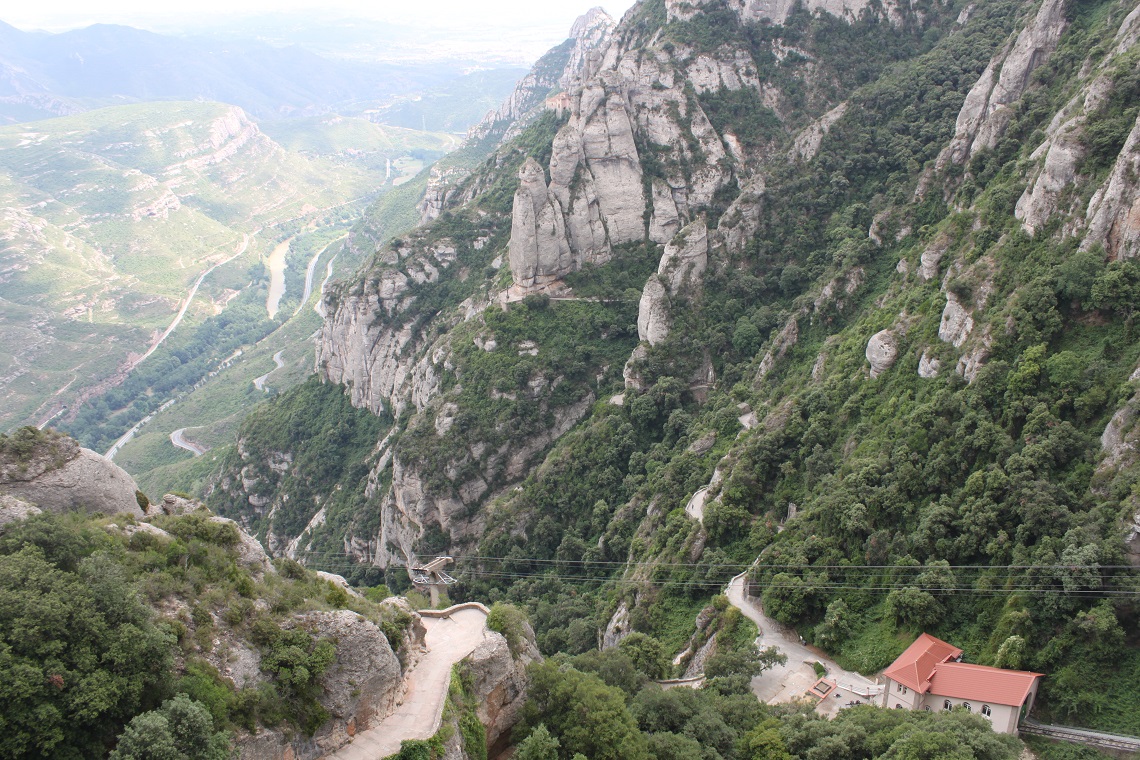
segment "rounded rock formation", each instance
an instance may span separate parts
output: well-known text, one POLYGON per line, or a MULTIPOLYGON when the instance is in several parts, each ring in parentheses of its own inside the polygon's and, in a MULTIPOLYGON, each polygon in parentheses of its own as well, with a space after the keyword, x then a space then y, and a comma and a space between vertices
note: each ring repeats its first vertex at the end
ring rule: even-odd
POLYGON ((891 330, 887 329, 877 333, 870 338, 866 350, 866 357, 871 366, 870 377, 876 378, 892 366, 896 360, 898 355, 897 340, 891 330))

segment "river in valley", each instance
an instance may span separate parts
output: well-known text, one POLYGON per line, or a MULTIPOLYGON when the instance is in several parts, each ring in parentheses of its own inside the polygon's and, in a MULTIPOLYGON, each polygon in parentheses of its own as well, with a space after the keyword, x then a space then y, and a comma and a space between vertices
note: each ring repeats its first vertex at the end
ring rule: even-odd
POLYGON ((285 293, 286 287, 284 273, 287 266, 286 259, 293 238, 289 238, 276 246, 268 257, 268 266, 270 273, 270 280, 268 296, 266 306, 270 319, 275 318, 281 300, 285 293))

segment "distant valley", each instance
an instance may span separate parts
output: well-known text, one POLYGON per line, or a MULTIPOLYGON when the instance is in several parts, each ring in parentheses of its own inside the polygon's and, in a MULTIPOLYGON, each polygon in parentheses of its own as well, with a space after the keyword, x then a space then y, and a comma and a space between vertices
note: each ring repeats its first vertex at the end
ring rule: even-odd
MULTIPOLYGON (((268 135, 241 108, 217 103, 158 102, 108 108, 52 120, 0 128, 0 197, 5 210, 0 221, 0 427, 46 423, 67 427, 93 448, 105 450, 118 436, 177 392, 198 383, 243 344, 257 342, 297 309, 310 259, 343 235, 354 216, 374 196, 409 179, 458 144, 455 136, 382 126, 363 119, 333 115, 267 125, 268 135), (260 262, 282 241, 292 239, 274 322, 267 307, 271 275, 260 262), (153 349, 154 355, 122 385, 128 371, 153 349), (208 335, 196 337, 204 322, 208 335)), ((351 269, 351 256, 340 261, 351 269)))

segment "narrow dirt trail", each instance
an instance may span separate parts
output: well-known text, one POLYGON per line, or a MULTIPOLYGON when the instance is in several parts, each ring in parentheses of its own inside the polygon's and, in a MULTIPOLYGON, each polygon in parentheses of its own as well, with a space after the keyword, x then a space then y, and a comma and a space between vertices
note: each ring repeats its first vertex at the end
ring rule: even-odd
POLYGON ((396 710, 378 725, 357 735, 351 743, 329 756, 329 760, 377 760, 399 752, 401 741, 412 739, 428 739, 436 733, 441 723, 443 707, 450 685, 452 667, 482 643, 486 634, 486 613, 479 609, 466 608, 454 611, 448 618, 425 618, 427 652, 407 677, 408 689, 396 710))
POLYGON ((755 644, 761 649, 774 646, 788 658, 784 665, 776 665, 753 679, 752 688, 760 701, 771 704, 791 701, 802 696, 818 678, 810 662, 820 662, 827 669, 829 678, 851 692, 871 694, 880 687, 859 673, 844 670, 818 650, 801 643, 799 636, 765 614, 757 598, 746 595, 746 572, 731 579, 726 594, 729 602, 756 624, 760 632, 755 644))

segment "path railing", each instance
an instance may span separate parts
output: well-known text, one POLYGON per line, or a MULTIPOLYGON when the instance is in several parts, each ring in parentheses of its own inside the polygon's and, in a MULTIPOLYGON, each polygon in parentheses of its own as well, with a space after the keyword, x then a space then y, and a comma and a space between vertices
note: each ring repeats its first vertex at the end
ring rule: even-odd
POLYGON ((1041 724, 1035 721, 1027 719, 1020 724, 1019 729, 1021 733, 1042 736, 1048 738, 1066 741, 1104 749, 1120 750, 1130 752, 1140 752, 1140 738, 1114 734, 1073 727, 1041 724))

